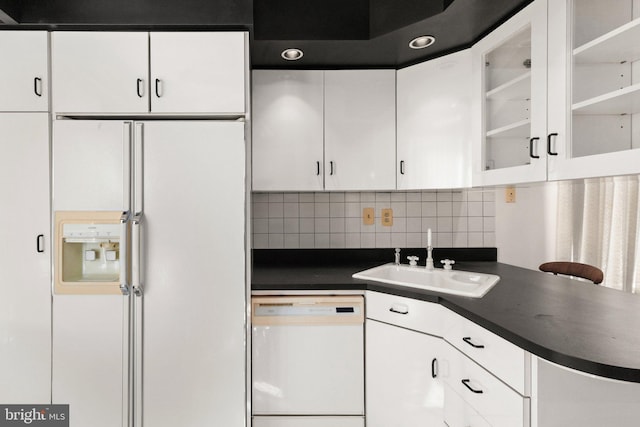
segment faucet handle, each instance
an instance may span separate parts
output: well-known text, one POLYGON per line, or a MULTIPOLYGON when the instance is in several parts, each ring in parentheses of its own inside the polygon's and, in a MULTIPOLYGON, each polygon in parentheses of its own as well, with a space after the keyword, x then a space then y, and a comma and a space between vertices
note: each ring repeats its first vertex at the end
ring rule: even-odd
POLYGON ((412 266, 416 266, 419 258, 418 256, 407 256, 407 258, 409 261, 409 265, 412 266))
POLYGON ((446 270, 452 270, 452 265, 455 264, 455 260, 445 259, 440 261, 442 262, 440 263, 444 264, 444 267, 442 267, 446 270))

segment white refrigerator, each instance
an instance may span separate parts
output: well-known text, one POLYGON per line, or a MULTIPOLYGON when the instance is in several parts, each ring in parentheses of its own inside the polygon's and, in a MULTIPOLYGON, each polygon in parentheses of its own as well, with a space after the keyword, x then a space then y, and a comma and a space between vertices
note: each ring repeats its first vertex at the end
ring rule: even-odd
MULTIPOLYGON (((81 280, 71 293, 54 293, 52 387, 53 403, 70 404, 70 427, 160 427, 245 426, 246 357, 245 202, 245 123, 238 121, 183 120, 152 120, 140 121, 55 119, 53 126, 53 212, 121 212, 120 254, 110 262, 118 263, 121 271, 116 292, 98 293, 84 292, 81 280)), ((99 254, 83 258, 87 265, 98 260, 99 254)))

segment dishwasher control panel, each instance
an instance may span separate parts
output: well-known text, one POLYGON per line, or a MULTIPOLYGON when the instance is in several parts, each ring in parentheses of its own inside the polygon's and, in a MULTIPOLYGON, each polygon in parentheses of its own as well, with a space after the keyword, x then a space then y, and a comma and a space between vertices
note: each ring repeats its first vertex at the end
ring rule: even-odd
POLYGON ((305 324, 342 323, 346 324, 363 323, 364 319, 364 300, 362 296, 349 296, 332 296, 328 297, 308 296, 273 297, 269 296, 252 298, 252 318, 253 324, 305 324))

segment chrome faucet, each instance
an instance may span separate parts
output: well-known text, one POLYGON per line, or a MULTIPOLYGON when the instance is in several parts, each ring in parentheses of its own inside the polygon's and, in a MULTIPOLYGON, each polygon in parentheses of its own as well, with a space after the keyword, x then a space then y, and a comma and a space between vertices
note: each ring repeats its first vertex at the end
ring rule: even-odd
POLYGON ((432 254, 433 247, 432 246, 432 232, 430 228, 428 229, 427 240, 427 255, 426 264, 425 268, 428 270, 433 270, 434 268, 434 264, 432 254))
POLYGON ((433 270, 434 268, 434 263, 432 255, 432 250, 433 250, 432 246, 427 246, 427 255, 426 264, 425 268, 428 270, 433 270))
POLYGON ((395 259, 394 264, 397 266, 401 265, 400 264, 400 248, 396 248, 395 251, 395 259))

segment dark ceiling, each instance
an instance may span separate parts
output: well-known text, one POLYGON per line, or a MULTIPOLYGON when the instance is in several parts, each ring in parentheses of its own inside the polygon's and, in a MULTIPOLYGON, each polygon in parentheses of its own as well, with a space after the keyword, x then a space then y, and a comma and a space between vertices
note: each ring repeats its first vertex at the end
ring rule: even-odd
POLYGON ((479 39, 533 0, 109 0, 0 0, 0 16, 10 17, 0 28, 95 29, 139 30, 156 29, 245 29, 250 31, 252 68, 400 68, 470 46, 479 39), (437 40, 432 46, 419 50, 411 50, 407 45, 412 38, 426 34, 434 36, 437 40), (284 60, 279 56, 283 50, 292 47, 304 50, 303 59, 294 62, 284 60))

